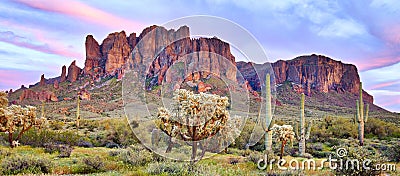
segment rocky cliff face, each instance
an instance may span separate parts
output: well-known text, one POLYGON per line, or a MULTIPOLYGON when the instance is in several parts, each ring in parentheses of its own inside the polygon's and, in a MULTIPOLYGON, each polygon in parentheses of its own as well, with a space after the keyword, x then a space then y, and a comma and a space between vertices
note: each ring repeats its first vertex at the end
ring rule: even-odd
POLYGON ((27 99, 32 100, 46 101, 51 101, 55 102, 59 100, 58 99, 54 92, 49 91, 45 90, 39 91, 41 92, 36 92, 32 90, 28 89, 24 89, 19 98, 21 102, 27 99))
POLYGON ((73 61, 69 67, 68 66, 68 71, 67 80, 71 82, 75 82, 77 80, 81 73, 82 69, 77 66, 76 65, 76 61, 73 61))
MULTIPOLYGON (((291 60, 285 61, 281 60, 271 64, 275 75, 275 80, 276 84, 281 84, 287 81, 297 84, 296 90, 300 93, 304 93, 311 96, 311 91, 313 90, 326 93, 330 91, 343 92, 347 91, 356 94, 358 93, 360 78, 356 67, 351 64, 345 64, 339 61, 334 60, 324 56, 318 55, 313 55, 309 56, 301 56, 291 60)), ((264 78, 266 73, 265 71, 267 64, 261 65, 262 64, 257 64, 240 62, 237 65, 240 71, 250 83, 250 84, 254 90, 260 90, 260 82, 255 72, 257 69, 260 78, 264 78), (255 65, 255 70, 250 65, 255 65)), ((364 91, 363 95, 366 102, 373 103, 373 97, 364 91)))
POLYGON ((87 74, 92 75, 94 71, 94 68, 97 68, 105 64, 101 63, 103 62, 102 55, 100 51, 100 46, 96 40, 94 39, 92 35, 88 35, 86 38, 85 46, 86 50, 86 57, 84 70, 85 74, 87 74))
POLYGON ((64 82, 66 79, 66 66, 64 66, 66 65, 62 66, 62 72, 60 78, 60 82, 64 82))
MULTIPOLYGON (((86 38, 86 59, 84 71, 86 75, 92 75, 95 69, 99 72, 96 77, 106 75, 118 75, 119 78, 123 73, 127 66, 134 68, 139 68, 144 65, 150 65, 150 68, 144 68, 149 70, 147 77, 152 86, 161 84, 165 77, 166 72, 172 64, 182 58, 186 59, 188 64, 192 63, 191 67, 194 68, 198 65, 201 65, 202 69, 200 76, 205 77, 210 73, 218 75, 223 74, 229 79, 236 80, 236 70, 232 66, 228 68, 227 64, 236 65, 234 57, 230 52, 230 45, 216 38, 208 38, 190 39, 189 29, 187 26, 183 26, 177 30, 168 30, 162 27, 156 26, 151 26, 143 30, 138 38, 134 32, 127 37, 124 31, 117 33, 109 34, 107 38, 103 40, 102 44, 98 45, 97 41, 90 35, 86 38), (221 61, 227 59, 229 63, 221 61)), ((185 74, 181 79, 192 79, 194 70, 185 70, 185 74)))

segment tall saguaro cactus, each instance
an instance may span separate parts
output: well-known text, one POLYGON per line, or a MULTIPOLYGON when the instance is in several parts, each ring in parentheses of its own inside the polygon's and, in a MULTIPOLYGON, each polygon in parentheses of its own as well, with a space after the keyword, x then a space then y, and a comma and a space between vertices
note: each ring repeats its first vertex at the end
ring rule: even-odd
POLYGON ((80 118, 80 95, 78 95, 77 98, 77 107, 76 116, 77 120, 76 118, 76 124, 77 128, 79 128, 81 116, 80 118))
POLYGON ((305 97, 304 93, 301 94, 300 117, 300 129, 298 129, 298 125, 296 125, 296 136, 299 142, 299 154, 300 156, 304 156, 305 154, 306 144, 306 140, 308 140, 310 136, 310 133, 312 124, 312 120, 311 119, 308 123, 307 131, 306 132, 305 119, 304 107, 305 97))
POLYGON ((369 104, 366 105, 365 116, 364 115, 364 105, 362 95, 362 82, 360 82, 359 91, 359 100, 356 101, 357 115, 358 129, 360 146, 363 146, 364 144, 364 125, 367 121, 368 120, 369 104))
POLYGON ((41 117, 45 118, 45 101, 42 101, 41 108, 41 117))
POLYGON ((267 74, 266 77, 266 122, 265 145, 265 150, 267 151, 271 151, 272 147, 272 138, 273 132, 271 129, 273 125, 272 110, 271 93, 271 89, 270 82, 271 82, 270 78, 270 74, 267 74))

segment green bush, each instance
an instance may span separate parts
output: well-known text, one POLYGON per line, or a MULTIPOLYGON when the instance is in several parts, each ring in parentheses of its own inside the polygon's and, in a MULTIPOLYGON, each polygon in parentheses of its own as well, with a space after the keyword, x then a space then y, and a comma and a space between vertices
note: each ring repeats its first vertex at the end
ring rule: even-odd
POLYGON ((346 149, 347 153, 344 157, 338 157, 337 155, 333 155, 333 158, 338 160, 337 163, 339 165, 342 159, 343 163, 342 167, 337 167, 335 170, 335 174, 338 175, 350 175, 367 176, 378 175, 382 174, 380 170, 375 170, 374 167, 378 164, 382 164, 386 161, 385 160, 381 155, 374 150, 370 150, 366 147, 347 147, 343 148, 346 149), (352 165, 350 165, 347 169, 345 166, 346 161, 350 161, 352 160, 358 160, 360 164, 358 169, 356 169, 356 164, 353 169, 352 165), (371 169, 367 169, 363 167, 363 162, 367 159, 371 161, 368 166, 371 169))
POLYGON ((179 162, 154 162, 156 163, 152 163, 147 166, 147 173, 154 175, 159 175, 163 174, 170 175, 189 175, 189 173, 188 168, 189 168, 188 164, 183 163, 179 162))
POLYGON ((34 129, 35 130, 30 130, 28 131, 21 137, 20 142, 25 145, 28 145, 36 147, 45 147, 43 146, 45 143, 62 144, 66 144, 71 146, 75 146, 77 145, 79 141, 84 140, 83 137, 79 136, 76 132, 72 131, 56 131, 45 129, 38 130, 34 129))
POLYGON ((99 146, 103 147, 107 144, 110 143, 114 143, 119 145, 120 146, 125 147, 130 145, 137 144, 139 140, 137 139, 129 125, 127 120, 124 118, 120 118, 118 119, 109 119, 98 122, 99 128, 101 130, 105 131, 105 132, 91 137, 93 145, 95 146, 99 146))
POLYGON ((247 161, 253 162, 253 163, 257 164, 260 159, 264 159, 264 157, 260 152, 254 151, 252 152, 246 157, 247 161))
POLYGON ((386 157, 391 161, 398 162, 400 162, 400 144, 396 144, 398 145, 394 145, 390 147, 385 151, 383 152, 386 157))
POLYGON ((36 159, 24 156, 13 156, 2 160, 1 166, 2 168, 1 170, 2 174, 6 175, 23 174, 35 174, 46 173, 50 173, 52 168, 52 164, 50 160, 44 158, 40 158, 36 159))
POLYGON ((333 121, 333 125, 328 128, 328 133, 331 133, 334 137, 342 139, 351 137, 353 138, 357 138, 358 134, 358 128, 357 124, 353 124, 351 121, 351 119, 347 118, 338 117, 333 121))
POLYGON ((91 173, 104 171, 104 163, 100 157, 98 156, 94 157, 91 157, 85 158, 84 157, 83 162, 85 165, 85 169, 86 173, 91 173))
POLYGON ((133 145, 126 149, 122 149, 121 153, 119 155, 120 160, 121 160, 126 163, 136 166, 144 165, 152 161, 153 156, 152 153, 142 146, 140 145, 133 145))
POLYGON ((374 118, 370 118, 366 124, 365 122, 365 135, 369 137, 378 137, 379 139, 383 139, 388 138, 386 139, 395 138, 399 138, 400 136, 400 128, 398 128, 395 124, 381 120, 381 119, 374 118))
POLYGON ((50 153, 59 152, 59 156, 57 156, 61 158, 70 157, 71 153, 72 153, 73 147, 72 147, 68 145, 60 144, 46 143, 45 142, 44 147, 46 153, 50 153))

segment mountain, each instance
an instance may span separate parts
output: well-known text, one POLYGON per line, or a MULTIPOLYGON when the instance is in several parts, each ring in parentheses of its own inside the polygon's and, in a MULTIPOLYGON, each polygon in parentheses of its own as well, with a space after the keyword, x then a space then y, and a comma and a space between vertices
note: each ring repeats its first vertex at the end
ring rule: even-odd
MULTIPOLYGON (((316 111, 321 112, 330 111, 334 112, 341 111, 346 114, 354 114, 353 110, 358 93, 360 79, 356 66, 343 63, 322 55, 314 55, 302 56, 289 60, 280 60, 276 62, 260 64, 236 61, 230 50, 229 44, 215 37, 211 38, 190 38, 189 27, 183 26, 176 30, 155 26, 150 26, 142 31, 138 37, 135 32, 128 35, 123 31, 109 34, 100 44, 92 35, 87 35, 85 43, 86 55, 85 64, 83 68, 78 67, 74 61, 67 67, 63 66, 59 77, 46 79, 42 74, 39 82, 26 88, 25 86, 9 94, 11 102, 19 104, 37 103, 41 101, 61 102, 52 104, 51 112, 59 114, 65 105, 73 109, 75 96, 80 93, 88 102, 82 101, 82 112, 87 111, 87 116, 92 117, 102 116, 106 113, 123 116, 123 106, 120 80, 127 69, 132 69, 146 76, 146 90, 151 90, 166 81, 171 83, 172 75, 178 83, 190 82, 190 86, 200 91, 215 91, 214 83, 211 77, 225 77, 232 81, 236 81, 250 90, 253 96, 260 100, 259 94, 268 68, 271 64, 275 76, 272 81, 277 84, 277 105, 295 107, 298 100, 299 93, 304 93, 308 95, 306 99, 316 111), (182 56, 185 61, 179 67, 184 68, 182 73, 170 68, 182 61, 182 56), (201 66, 201 72, 195 71, 201 66), (244 80, 238 79, 242 75, 244 80)), ((371 104, 371 111, 386 111, 373 104, 373 97, 364 91, 363 96, 365 102, 371 104)))
MULTIPOLYGON (((260 91, 262 82, 260 83, 259 78, 265 78, 267 68, 269 64, 271 64, 274 72, 275 77, 273 81, 277 84, 282 84, 286 82, 291 82, 295 84, 294 89, 297 93, 304 93, 309 96, 312 96, 311 90, 326 93, 333 91, 341 93, 348 92, 358 95, 360 80, 356 66, 351 64, 347 64, 337 61, 325 56, 312 54, 314 55, 296 57, 292 60, 280 60, 274 63, 268 63, 260 64, 241 62, 237 62, 237 67, 244 77, 249 83, 253 90, 260 91)), ((363 97, 366 102, 372 104, 373 102, 373 96, 364 91, 363 92, 363 97)))
MULTIPOLYGON (((227 69, 219 60, 223 58, 228 58, 235 65, 235 59, 230 50, 229 44, 216 38, 206 38, 190 39, 189 28, 185 25, 176 30, 168 30, 162 27, 156 26, 147 27, 137 38, 134 32, 127 37, 124 31, 110 34, 103 41, 100 45, 91 35, 87 35, 85 44, 86 48, 86 60, 83 75, 89 75, 96 79, 106 76, 122 75, 124 71, 127 67, 140 69, 142 65, 150 65, 147 77, 150 83, 149 87, 161 84, 168 69, 179 57, 192 53, 196 53, 189 56, 190 63, 197 63, 202 64, 204 71, 199 73, 201 77, 207 77, 207 72, 217 74, 217 76, 222 73, 230 79, 236 79, 236 73, 235 69, 227 69), (213 56, 208 53, 215 53, 213 56)), ((190 79, 195 75, 187 75, 190 79)), ((195 65, 190 66, 195 68, 195 65)), ((185 79, 185 76, 180 79, 185 79)))

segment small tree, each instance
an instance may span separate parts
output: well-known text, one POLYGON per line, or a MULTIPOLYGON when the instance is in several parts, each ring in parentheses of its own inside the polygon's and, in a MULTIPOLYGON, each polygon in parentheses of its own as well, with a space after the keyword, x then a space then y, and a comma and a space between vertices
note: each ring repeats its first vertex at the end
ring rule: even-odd
POLYGON ((281 142, 280 159, 284 158, 283 157, 283 153, 285 145, 289 142, 293 144, 293 139, 295 138, 295 134, 291 125, 282 125, 282 126, 274 124, 272 128, 271 129, 273 133, 273 135, 276 141, 281 142))
MULTIPOLYGON (((200 160, 204 154, 204 149, 199 141, 213 136, 223 129, 229 117, 227 107, 229 104, 227 97, 222 97, 218 95, 201 93, 199 94, 195 94, 191 91, 183 89, 178 89, 174 91, 173 103, 173 107, 171 111, 165 108, 159 108, 158 117, 155 125, 172 138, 176 138, 192 142, 192 153, 191 160, 192 162, 196 161, 196 155, 198 143, 203 150, 200 160)), ((166 153, 169 152, 172 146, 168 146, 166 153)))
POLYGON ((22 107, 18 105, 14 105, 8 106, 8 100, 6 96, 8 95, 3 92, 0 92, 0 132, 8 133, 8 142, 12 148, 18 145, 18 141, 22 136, 25 132, 34 127, 40 128, 44 124, 46 120, 45 118, 37 118, 36 113, 36 107, 30 106, 22 107), (14 138, 14 132, 19 131, 17 136, 18 137, 14 138))

